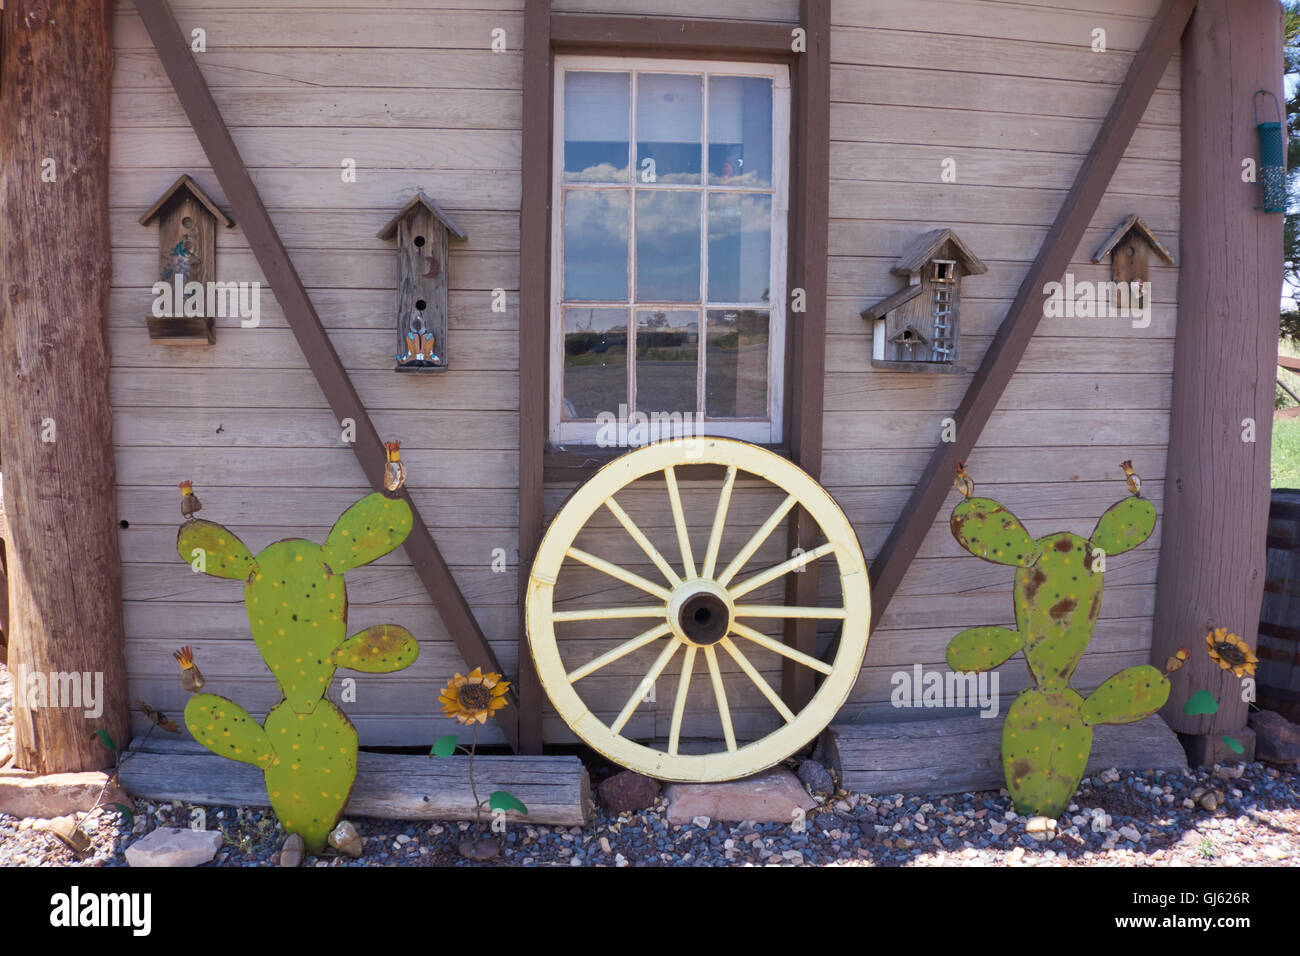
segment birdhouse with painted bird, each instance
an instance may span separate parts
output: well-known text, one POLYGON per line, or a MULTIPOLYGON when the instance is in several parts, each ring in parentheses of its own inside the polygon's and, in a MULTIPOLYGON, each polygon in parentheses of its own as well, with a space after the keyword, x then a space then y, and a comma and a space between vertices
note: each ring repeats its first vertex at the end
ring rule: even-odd
POLYGON ((147 321, 151 341, 167 344, 215 344, 214 321, 218 310, 209 304, 209 291, 216 284, 216 226, 233 227, 234 223, 188 175, 181 175, 139 219, 142 227, 158 220, 159 274, 153 289, 153 302, 147 321))
POLYGON ((425 193, 417 191, 413 197, 378 233, 380 239, 397 241, 396 372, 437 372, 448 368, 447 336, 448 322, 448 256, 449 234, 460 240, 468 238, 463 230, 425 193))

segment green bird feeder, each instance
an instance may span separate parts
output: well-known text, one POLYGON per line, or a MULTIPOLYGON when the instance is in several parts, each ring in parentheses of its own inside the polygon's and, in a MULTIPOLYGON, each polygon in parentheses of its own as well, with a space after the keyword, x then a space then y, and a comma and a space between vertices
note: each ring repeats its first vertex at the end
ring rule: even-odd
POLYGON ((1259 179, 1263 193, 1263 210, 1268 213, 1284 213, 1286 209, 1286 174, 1281 115, 1277 97, 1269 91, 1261 90, 1254 95, 1254 111, 1260 146, 1260 164, 1259 179), (1271 97, 1276 121, 1259 122, 1258 104, 1260 96, 1271 97))

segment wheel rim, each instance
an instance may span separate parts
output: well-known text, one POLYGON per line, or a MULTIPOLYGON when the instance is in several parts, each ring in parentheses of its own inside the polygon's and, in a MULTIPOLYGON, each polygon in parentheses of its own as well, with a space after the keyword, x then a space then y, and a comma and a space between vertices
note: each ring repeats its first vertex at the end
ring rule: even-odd
POLYGON ((538 549, 529 580, 526 613, 530 650, 541 682, 557 712, 584 742, 614 762, 657 779, 689 782, 734 780, 771 767, 805 746, 829 723, 853 689, 865 654, 871 613, 866 564, 852 526, 835 501, 814 479, 786 459, 757 446, 733 440, 688 438, 650 444, 610 462, 574 492, 552 521, 538 549), (841 602, 828 608, 746 604, 748 594, 826 556, 836 561, 841 602), (554 606, 556 584, 566 557, 635 588, 648 600, 634 605, 557 611, 554 606), (741 473, 759 478, 785 492, 786 498, 724 565, 721 545, 736 480, 741 473), (674 468, 678 465, 718 464, 727 468, 702 556, 695 555, 674 468), (582 680, 643 649, 656 654, 618 716, 608 723, 592 712, 581 696, 582 680), (615 500, 618 493, 643 478, 663 478, 678 552, 666 557, 615 500), (580 666, 565 667, 556 623, 644 618, 645 630, 580 666), (719 663, 732 661, 783 722, 776 730, 748 743, 737 742, 719 663), (580 533, 601 510, 608 510, 660 573, 661 581, 646 578, 572 544, 580 533), (673 709, 666 747, 658 749, 622 735, 649 690, 672 664, 681 668, 673 685, 673 709), (790 710, 748 657, 758 647, 809 668, 824 678, 809 703, 796 714, 790 710), (755 629, 758 622, 789 618, 841 621, 841 632, 835 658, 827 664, 755 629), (824 544, 765 569, 747 565, 795 506, 803 507, 825 538, 824 544), (714 709, 724 733, 714 753, 679 752, 688 691, 700 679, 712 684, 714 709))

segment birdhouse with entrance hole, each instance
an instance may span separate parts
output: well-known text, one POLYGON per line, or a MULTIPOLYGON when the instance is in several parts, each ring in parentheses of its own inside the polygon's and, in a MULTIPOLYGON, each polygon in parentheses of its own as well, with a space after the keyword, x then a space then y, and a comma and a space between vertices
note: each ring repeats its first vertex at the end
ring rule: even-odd
POLYGON ((964 275, 985 273, 987 268, 951 229, 940 229, 921 235, 890 270, 908 283, 897 292, 864 310, 861 317, 873 323, 873 367, 903 371, 946 372, 958 371, 957 364, 960 353, 959 327, 961 283, 964 275))
POLYGON ((231 228, 234 224, 188 175, 181 175, 138 220, 143 227, 158 219, 159 279, 154 288, 153 306, 147 321, 151 341, 168 344, 215 344, 215 307, 210 305, 208 291, 217 280, 216 261, 216 225, 231 228))
POLYGON ((1133 308, 1143 308, 1150 283, 1150 262, 1152 253, 1169 265, 1174 265, 1174 257, 1137 214, 1132 214, 1112 233, 1092 257, 1093 263, 1100 264, 1109 254, 1112 268, 1112 279, 1116 284, 1116 306, 1129 305, 1133 308))
POLYGON ((379 238, 386 240, 396 239, 398 256, 395 370, 403 372, 437 372, 448 368, 447 334, 448 324, 448 233, 463 241, 467 237, 463 230, 425 194, 419 191, 378 233, 379 238))

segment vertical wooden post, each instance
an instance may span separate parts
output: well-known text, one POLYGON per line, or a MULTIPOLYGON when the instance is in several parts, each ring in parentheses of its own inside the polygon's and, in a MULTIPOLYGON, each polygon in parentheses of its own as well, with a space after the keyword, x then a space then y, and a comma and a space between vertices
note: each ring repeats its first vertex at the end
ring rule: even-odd
POLYGON ((519 751, 529 755, 543 752, 542 718, 544 695, 529 649, 524 611, 529 571, 544 530, 544 453, 547 434, 549 327, 549 246, 551 206, 551 89, 552 85, 551 0, 528 0, 525 9, 523 97, 524 109, 520 255, 519 350, 520 358, 518 592, 519 607, 518 724, 519 751))
POLYGON ((126 741, 128 714, 109 378, 107 313, 110 273, 108 194, 112 3, 108 0, 9 0, 3 11, 3 48, 0 52, 0 140, 0 242, 0 459, 4 464, 10 601, 9 665, 14 675, 14 765, 41 772, 77 771, 110 765, 113 755, 91 734, 105 727, 117 742, 126 741), (89 689, 102 679, 102 714, 91 718, 85 699, 69 707, 72 680, 56 681, 45 706, 29 706, 28 675, 49 682, 53 674, 90 674, 89 689))
POLYGON ((1282 273, 1282 216, 1262 213, 1259 187, 1243 181, 1243 160, 1259 157, 1252 102, 1256 90, 1269 90, 1285 102, 1282 90, 1282 11, 1276 0, 1201 0, 1183 38, 1182 111, 1181 263, 1170 442, 1166 471, 1164 523, 1153 637, 1153 661, 1159 666, 1181 646, 1191 651, 1188 664, 1171 676, 1173 690, 1162 716, 1182 736, 1194 762, 1233 758, 1220 739, 1225 732, 1249 743, 1241 679, 1216 665, 1207 655, 1206 634, 1224 626, 1255 647, 1265 574, 1266 530, 1270 498, 1270 448, 1282 273), (1191 695, 1203 687, 1220 702, 1215 716, 1189 716, 1181 709, 1191 695), (1253 442, 1246 437, 1253 419, 1253 442))

